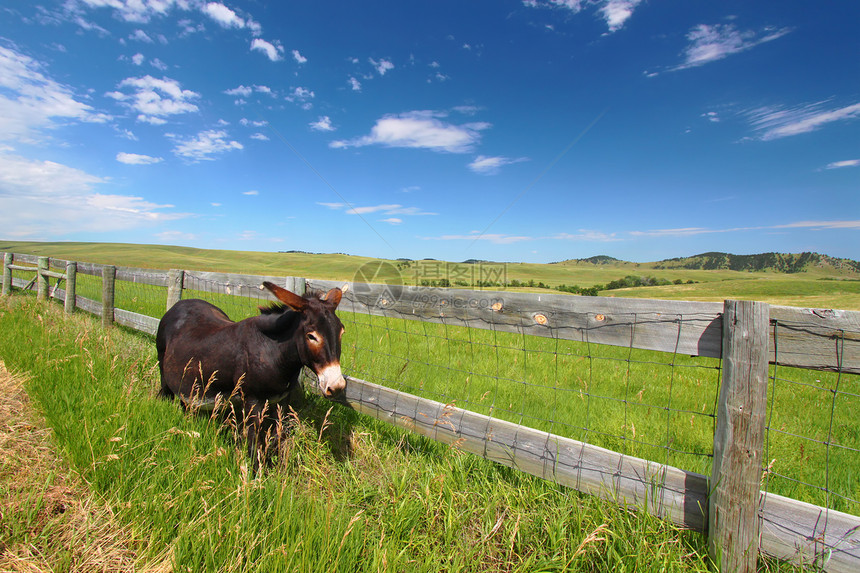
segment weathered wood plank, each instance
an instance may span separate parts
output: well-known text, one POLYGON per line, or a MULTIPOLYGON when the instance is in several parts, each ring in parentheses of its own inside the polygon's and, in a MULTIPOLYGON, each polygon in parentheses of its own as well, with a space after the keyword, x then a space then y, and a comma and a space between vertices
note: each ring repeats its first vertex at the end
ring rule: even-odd
POLYGON ((181 300, 184 280, 184 271, 180 269, 171 269, 169 272, 167 281, 168 294, 167 292, 166 310, 168 310, 180 300, 181 300))
POLYGON ((11 264, 6 267, 12 270, 36 272, 39 268, 35 266, 28 266, 11 264))
POLYGON ((77 294, 75 303, 76 307, 97 316, 102 316, 103 308, 101 302, 78 295, 77 294))
POLYGON ((762 552, 781 559, 839 573, 855 573, 860 570, 860 517, 824 508, 774 494, 762 492, 760 500, 761 538, 760 547, 762 552))
POLYGON ((103 327, 108 327, 112 325, 114 321, 115 299, 115 290, 116 268, 111 265, 103 266, 102 283, 102 313, 101 315, 103 327))
POLYGON ((709 501, 709 553, 722 572, 755 573, 757 565, 759 530, 758 506, 766 414, 766 400, 768 373, 767 342, 769 323, 769 309, 766 303, 727 300, 723 316, 723 345, 722 378, 717 409, 717 421, 714 435, 713 460, 709 501))
POLYGON ((38 263, 39 255, 22 254, 14 253, 14 260, 25 263, 35 265, 38 263))
POLYGON ((49 258, 44 256, 39 256, 37 265, 38 269, 36 277, 37 291, 37 298, 44 301, 48 295, 48 277, 46 276, 49 266, 49 258))
POLYGON ((118 308, 114 308, 114 319, 117 324, 155 336, 160 320, 159 319, 118 308))
POLYGON ((771 306, 771 327, 769 350, 769 361, 783 365, 823 370, 839 370, 855 374, 860 373, 860 312, 828 309, 818 309, 778 306, 771 306))
POLYGON ((12 290, 12 273, 13 253, 5 252, 3 259, 3 270, 2 289, 0 289, 0 293, 4 296, 10 295, 12 290))
MULTIPOLYGON (((70 314, 74 312, 75 307, 77 266, 76 262, 70 261, 66 263, 66 290, 68 293, 68 297, 63 291, 64 309, 65 313, 70 314)), ((58 291, 61 289, 56 289, 54 290, 58 291)))
POLYGON ((184 289, 189 289, 220 294, 226 294, 271 300, 276 300, 268 294, 268 291, 259 290, 263 282, 268 281, 283 287, 297 294, 303 294, 305 290, 305 279, 299 277, 246 275, 227 273, 192 271, 185 270, 184 289))
MULTIPOLYGON (((341 311, 426 321, 600 344, 605 344, 699 356, 720 357, 720 346, 722 304, 605 297, 586 297, 558 294, 541 294, 364 284, 355 283, 350 285, 340 306, 341 311)), ((309 280, 309 287, 324 290, 344 284, 336 281, 309 280)))
POLYGON ((116 279, 123 281, 160 287, 168 287, 168 272, 156 270, 126 267, 117 267, 116 279))
MULTIPOLYGON (((622 504, 645 508, 650 512, 684 527, 703 531, 707 523, 707 478, 701 475, 618 453, 574 440, 554 435, 398 391, 349 376, 346 390, 345 403, 360 412, 499 463, 622 504)), ((316 384, 306 384, 309 389, 316 391, 316 384)))

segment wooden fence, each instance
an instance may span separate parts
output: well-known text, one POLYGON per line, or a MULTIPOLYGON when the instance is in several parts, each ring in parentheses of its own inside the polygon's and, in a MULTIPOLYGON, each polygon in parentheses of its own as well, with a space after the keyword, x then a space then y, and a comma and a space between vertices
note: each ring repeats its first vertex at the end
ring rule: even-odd
POLYGON ((266 279, 296 292, 347 286, 341 309, 372 315, 458 324, 470 327, 723 359, 722 375, 714 440, 713 472, 708 476, 630 456, 349 377, 345 401, 358 411, 497 462, 615 502, 641 508, 677 524, 708 534, 710 551, 722 571, 755 571, 758 552, 832 571, 860 571, 860 517, 802 502, 760 490, 769 364, 860 374, 860 312, 795 308, 748 301, 706 303, 427 288, 343 283, 290 277, 253 276, 178 270, 160 271, 90 264, 6 253, 4 259, 3 294, 37 285, 38 296, 64 300, 67 313, 79 308, 101 316, 104 325, 115 323, 154 335, 159 319, 114 308, 114 282, 123 280, 168 288, 167 309, 179 299, 192 278, 198 291, 243 293, 256 288, 266 279), (76 295, 75 276, 80 273, 103 277, 102 303, 76 295), (35 272, 33 282, 12 277, 12 270, 35 272), (791 323, 776 339, 774 324, 791 323), (51 290, 50 278, 58 282, 51 290))

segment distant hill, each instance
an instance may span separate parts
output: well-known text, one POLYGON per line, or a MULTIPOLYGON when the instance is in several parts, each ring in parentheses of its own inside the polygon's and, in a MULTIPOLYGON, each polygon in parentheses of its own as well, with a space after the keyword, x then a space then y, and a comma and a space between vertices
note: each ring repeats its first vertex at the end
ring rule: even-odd
POLYGON ((736 255, 720 252, 709 252, 684 258, 667 259, 654 263, 653 269, 680 269, 713 270, 754 271, 769 271, 785 273, 798 273, 814 268, 829 269, 852 272, 860 272, 860 262, 849 259, 840 259, 817 253, 807 252, 796 254, 773 253, 773 252, 749 255, 736 255))

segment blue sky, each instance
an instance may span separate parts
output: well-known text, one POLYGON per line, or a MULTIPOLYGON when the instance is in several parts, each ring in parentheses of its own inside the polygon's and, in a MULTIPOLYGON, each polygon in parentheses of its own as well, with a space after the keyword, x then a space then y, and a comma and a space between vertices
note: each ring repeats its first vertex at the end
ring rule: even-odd
POLYGON ((364 2, 144 0, 5 0, 0 7, 0 239, 153 243, 242 250, 336 252, 390 258, 547 262, 605 254, 631 261, 649 261, 713 251, 738 253, 815 251, 860 260, 860 3, 619 0, 457 0, 364 2))

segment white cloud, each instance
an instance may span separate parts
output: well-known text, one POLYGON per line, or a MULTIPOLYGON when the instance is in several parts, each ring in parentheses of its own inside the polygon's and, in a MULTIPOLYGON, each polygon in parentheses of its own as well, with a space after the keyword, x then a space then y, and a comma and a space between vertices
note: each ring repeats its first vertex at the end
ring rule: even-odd
POLYGON ((215 159, 214 155, 222 154, 232 150, 240 150, 244 148, 242 144, 236 141, 229 140, 227 132, 222 130, 208 130, 199 133, 198 135, 190 138, 182 139, 175 135, 170 135, 173 139, 177 141, 173 151, 178 156, 192 161, 213 160, 215 159))
POLYGON ((41 130, 58 127, 63 120, 73 120, 91 122, 104 122, 111 118, 107 115, 98 113, 89 105, 76 100, 72 89, 47 77, 42 73, 43 67, 40 63, 27 56, 10 49, 0 46, 0 141, 9 140, 17 140, 30 143, 37 139, 41 130))
POLYGON ((388 223, 393 225, 397 225, 402 224, 403 220, 399 218, 393 217, 385 219, 383 219, 379 220, 382 222, 388 223))
POLYGON ((139 23, 148 23, 153 16, 164 16, 175 7, 187 9, 189 4, 187 0, 71 0, 64 3, 63 8, 69 15, 80 17, 84 7, 95 8, 112 8, 116 16, 128 22, 139 23))
POLYGON ((148 165, 162 162, 164 158, 130 153, 121 152, 117 154, 116 158, 118 162, 131 165, 148 165))
POLYGON ((369 206, 353 206, 342 203, 330 203, 320 202, 318 204, 334 210, 344 210, 345 213, 352 215, 361 215, 375 213, 381 213, 385 215, 416 216, 437 215, 437 213, 424 211, 417 207, 405 207, 399 204, 384 204, 369 206))
POLYGON ((246 24, 244 20, 237 15, 234 11, 220 3, 210 2, 203 7, 203 12, 223 27, 226 28, 244 28, 246 24))
POLYGON ((131 59, 134 64, 138 66, 142 65, 143 61, 144 62, 145 58, 142 53, 138 53, 134 55, 133 55, 131 59))
POLYGON ((294 58, 297 63, 302 64, 306 63, 308 61, 306 57, 302 56, 300 52, 297 50, 292 50, 292 54, 294 58))
POLYGON ((396 115, 387 115, 377 120, 369 135, 350 140, 342 140, 333 142, 329 145, 334 148, 360 147, 371 145, 382 145, 388 147, 420 148, 443 152, 462 153, 470 152, 480 139, 480 132, 490 127, 489 123, 475 123, 456 125, 442 121, 445 114, 427 111, 415 111, 396 115))
POLYGON ((142 30, 138 29, 128 36, 130 40, 138 41, 146 43, 154 43, 151 37, 150 37, 142 30))
POLYGON ((251 190, 241 193, 244 195, 251 196, 255 196, 259 195, 259 191, 255 190, 251 190))
POLYGON ((614 32, 621 28, 624 24, 632 15, 635 8, 640 4, 641 0, 609 0, 603 4, 600 10, 609 28, 609 32, 614 32))
POLYGON ((635 237, 680 237, 704 234, 711 234, 756 231, 768 231, 788 229, 805 229, 816 231, 843 229, 855 229, 860 230, 860 220, 845 220, 843 221, 799 221, 785 224, 764 226, 740 227, 721 229, 712 229, 700 227, 693 227, 644 231, 631 231, 629 234, 635 237))
POLYGON ((759 45, 779 38, 792 31, 787 28, 777 29, 768 27, 757 32, 750 30, 740 31, 732 24, 719 24, 713 26, 702 24, 695 27, 687 33, 687 38, 690 43, 684 50, 684 62, 671 70, 679 70, 700 66, 752 48, 759 45))
MULTIPOLYGON (((170 242, 193 241, 199 237, 195 234, 182 231, 164 231, 154 235, 160 242, 170 242)), ((213 206, 218 206, 217 204, 213 204, 213 206)))
POLYGON ((314 130, 319 131, 323 131, 328 132, 336 130, 332 125, 331 120, 329 116, 320 116, 316 122, 312 122, 308 125, 314 130))
POLYGON ((279 61, 283 59, 284 48, 279 43, 273 44, 259 38, 254 38, 251 43, 251 50, 258 50, 262 52, 273 62, 279 61))
POLYGON ((362 86, 360 82, 355 78, 350 76, 348 79, 348 83, 349 83, 352 90, 355 91, 361 91, 362 86))
POLYGON ((241 125, 245 126, 260 127, 264 127, 268 125, 268 122, 264 120, 250 120, 246 118, 242 118, 239 122, 241 125))
POLYGON ((121 91, 109 92, 107 95, 123 103, 138 113, 138 121, 160 125, 166 122, 165 117, 167 116, 198 111, 198 107, 190 101, 199 98, 199 94, 190 90, 183 90, 177 81, 166 77, 158 79, 148 75, 143 77, 127 78, 120 82, 118 89, 131 88, 133 93, 127 94, 121 91))
POLYGON ((49 161, 34 160, 12 155, 0 154, 0 226, 7 237, 41 239, 60 238, 76 232, 107 232, 134 228, 187 216, 183 214, 162 212, 173 206, 156 204, 139 197, 97 193, 94 188, 108 183, 108 179, 96 176, 69 166, 49 161))
POLYGON ((150 61, 150 65, 151 65, 157 69, 163 71, 167 70, 168 66, 158 58, 155 58, 150 61))
POLYGON ((610 32, 614 32, 621 28, 632 15, 637 6, 641 3, 641 0, 523 0, 524 5, 534 8, 553 8, 564 9, 576 14, 582 11, 586 5, 596 5, 598 11, 607 24, 610 32))
POLYGON ((270 139, 269 137, 262 133, 257 133, 251 134, 250 138, 255 140, 264 141, 269 141, 270 139))
POLYGON ((850 167, 856 167, 860 166, 860 159, 855 159, 851 160, 846 160, 829 163, 826 167, 826 169, 834 169, 850 167))
POLYGON ((521 236, 489 233, 483 234, 474 232, 469 234, 463 235, 450 234, 437 237, 423 237, 423 239, 428 240, 461 241, 485 241, 503 245, 535 240, 535 237, 525 236, 521 236))
POLYGON ((303 87, 296 87, 286 99, 289 101, 294 101, 296 100, 303 101, 314 98, 315 94, 313 91, 303 87))
POLYGON ((503 166, 524 161, 526 161, 526 158, 513 159, 501 156, 497 156, 489 157, 480 155, 468 165, 469 169, 476 173, 486 175, 498 173, 499 169, 503 166))
POLYGON ((390 60, 384 59, 377 61, 369 57, 369 61, 376 70, 380 76, 384 76, 388 71, 393 70, 395 66, 390 60))
POLYGON ((854 104, 833 109, 827 109, 824 105, 828 102, 818 102, 787 109, 772 107, 760 108, 747 113, 754 128, 761 132, 760 139, 765 140, 772 140, 813 131, 833 122, 842 122, 860 118, 860 102, 854 104))
POLYGON ((577 233, 560 233, 552 237, 553 239, 570 241, 610 242, 619 241, 623 239, 617 237, 615 233, 607 233, 599 231, 584 229, 579 229, 577 233))
POLYGON ((224 93, 228 95, 246 97, 250 96, 253 92, 253 88, 247 86, 241 85, 237 87, 229 90, 225 90, 224 93))

